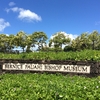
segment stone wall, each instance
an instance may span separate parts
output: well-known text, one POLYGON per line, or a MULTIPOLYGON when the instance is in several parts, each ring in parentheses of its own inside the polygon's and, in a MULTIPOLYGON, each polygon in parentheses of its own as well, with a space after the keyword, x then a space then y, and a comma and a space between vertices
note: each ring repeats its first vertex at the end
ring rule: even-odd
MULTIPOLYGON (((5 73, 26 73, 31 72, 32 73, 36 72, 41 73, 47 72, 48 73, 59 73, 66 74, 75 75, 79 75, 91 77, 98 76, 100 75, 100 62, 90 61, 73 61, 75 60, 71 61, 73 60, 65 61, 51 60, 15 60, 11 59, 7 60, 5 59, 1 59, 0 62, 0 74, 5 73), (78 73, 80 72, 75 72, 73 68, 73 72, 71 72, 61 71, 61 72, 57 70, 58 71, 54 70, 55 71, 51 70, 52 71, 44 70, 46 71, 40 70, 30 70, 32 69, 28 70, 15 70, 9 69, 11 70, 5 69, 3 69, 3 65, 6 64, 11 64, 9 63, 19 64, 17 63, 26 64, 24 63, 31 64, 38 64, 43 65, 41 64, 48 65, 46 64, 50 65, 54 65, 52 64, 58 65, 62 65, 63 67, 63 65, 67 66, 67 65, 72 66, 80 66, 78 67, 85 66, 90 66, 90 73, 86 73, 82 72, 78 73)), ((68 66, 67 68, 68 71, 68 66)), ((72 67, 75 68, 77 67, 72 67)))

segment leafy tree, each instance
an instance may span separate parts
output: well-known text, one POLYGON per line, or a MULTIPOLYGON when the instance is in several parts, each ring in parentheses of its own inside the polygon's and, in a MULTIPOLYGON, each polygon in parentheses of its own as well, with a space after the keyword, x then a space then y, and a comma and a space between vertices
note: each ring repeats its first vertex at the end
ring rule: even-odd
POLYGON ((58 33, 54 34, 52 39, 50 39, 49 43, 49 47, 53 46, 56 50, 59 49, 57 50, 62 49, 62 45, 68 45, 66 44, 70 43, 70 38, 67 36, 62 32, 56 32, 58 33))
POLYGON ((80 50, 81 49, 80 46, 81 48, 80 43, 80 37, 79 36, 75 39, 73 39, 71 43, 71 47, 75 50, 80 50))
POLYGON ((74 49, 78 50, 89 49, 90 47, 90 41, 88 37, 88 33, 82 33, 81 35, 76 38, 77 39, 72 40, 72 44, 71 45, 74 49))
POLYGON ((97 45, 98 46, 100 42, 100 35, 97 31, 93 31, 90 35, 89 33, 90 46, 91 45, 93 50, 96 49, 97 45))
POLYGON ((8 36, 5 34, 0 34, 0 50, 1 52, 5 52, 6 53, 8 45, 8 40, 9 42, 8 36))
POLYGON ((65 52, 72 51, 74 51, 73 47, 69 45, 67 46, 65 46, 64 49, 65 52))
POLYGON ((12 52, 12 50, 15 46, 14 45, 14 35, 12 34, 8 36, 8 48, 7 46, 8 52, 12 52))
POLYGON ((26 41, 26 45, 27 49, 26 47, 26 52, 31 52, 30 48, 33 47, 35 47, 35 45, 33 41, 35 40, 32 39, 32 35, 28 35, 26 41))
POLYGON ((15 37, 14 36, 15 43, 14 41, 15 46, 20 47, 23 49, 23 53, 27 44, 27 40, 26 42, 27 38, 27 36, 25 32, 21 31, 20 32, 19 31, 15 37))
POLYGON ((34 32, 32 35, 32 39, 33 45, 38 45, 38 50, 42 50, 43 48, 46 44, 46 40, 48 39, 46 34, 43 32, 34 32))
POLYGON ((96 49, 99 50, 100 50, 100 34, 99 34, 97 43, 96 44, 96 49))
POLYGON ((80 40, 79 44, 80 44, 82 50, 85 49, 90 49, 91 48, 90 45, 90 41, 88 37, 89 34, 86 32, 87 33, 82 33, 80 36, 80 40))

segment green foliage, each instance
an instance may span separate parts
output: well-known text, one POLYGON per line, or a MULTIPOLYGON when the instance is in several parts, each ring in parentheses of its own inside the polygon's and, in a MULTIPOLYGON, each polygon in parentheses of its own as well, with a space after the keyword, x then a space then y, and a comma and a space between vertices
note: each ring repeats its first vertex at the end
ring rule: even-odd
POLYGON ((73 48, 77 50, 90 49, 95 50, 99 49, 97 50, 100 50, 100 35, 98 31, 94 31, 91 33, 89 33, 85 32, 87 33, 82 33, 82 34, 73 40, 72 41, 71 45, 72 47, 73 48))
POLYGON ((13 54, 8 54, 0 53, 0 59, 25 59, 40 60, 74 60, 78 61, 83 60, 84 61, 88 60, 93 61, 100 61, 100 51, 96 50, 82 50, 84 51, 80 51, 72 52, 74 51, 66 52, 46 52, 48 51, 44 52, 31 52, 27 53, 13 54))
POLYGON ((52 45, 56 50, 57 52, 57 49, 60 49, 58 48, 62 49, 62 45, 65 45, 70 43, 71 39, 70 40, 69 36, 67 36, 63 33, 62 32, 58 32, 52 36, 52 39, 50 39, 49 44, 50 48, 52 45))
POLYGON ((97 48, 98 48, 98 47, 100 43, 100 35, 97 31, 93 31, 89 36, 89 41, 90 39, 91 45, 93 50, 97 48))
POLYGON ((65 52, 71 51, 75 51, 73 47, 71 46, 65 46, 64 49, 65 52))
POLYGON ((47 35, 43 32, 35 32, 32 34, 32 38, 35 44, 38 45, 38 50, 44 49, 43 48, 46 43, 47 38, 48 39, 47 35))
POLYGON ((23 53, 24 51, 24 50, 27 44, 27 36, 25 32, 21 31, 20 32, 19 31, 15 37, 14 36, 15 46, 20 47, 23 49, 23 53))
POLYGON ((11 35, 4 34, 0 34, 0 52, 7 53, 12 53, 14 52, 13 49, 16 50, 16 46, 17 47, 23 50, 23 52, 31 52, 32 49, 33 51, 35 46, 37 47, 38 45, 38 51, 53 51, 57 52, 62 51, 64 46, 66 46, 70 47, 68 48, 65 47, 65 52, 66 50, 66 48, 68 52, 69 51, 71 50, 78 51, 87 49, 91 50, 89 49, 96 50, 100 50, 100 33, 98 31, 94 31, 90 33, 85 32, 85 33, 80 34, 79 36, 72 40, 71 39, 68 34, 67 34, 63 32, 58 32, 51 37, 50 40, 47 41, 48 38, 46 34, 45 33, 40 31, 32 33, 33 34, 27 34, 23 31, 19 31, 16 35, 10 34, 11 35))
POLYGON ((64 76, 60 74, 38 74, 34 73, 36 74, 4 74, 0 75, 0 100, 100 100, 100 77, 94 78, 87 78, 79 76, 74 76, 72 77, 68 75, 64 76))

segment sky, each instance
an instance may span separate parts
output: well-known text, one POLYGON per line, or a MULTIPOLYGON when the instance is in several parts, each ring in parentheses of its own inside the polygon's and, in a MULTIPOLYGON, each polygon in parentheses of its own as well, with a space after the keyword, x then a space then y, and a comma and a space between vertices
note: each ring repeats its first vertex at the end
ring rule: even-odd
POLYGON ((95 30, 98 30, 96 31, 100 32, 100 0, 0 0, 0 34, 16 34, 20 31, 24 31, 27 34, 31 34, 37 31, 43 31, 48 37, 49 38, 54 34, 62 31, 68 34, 73 38, 85 32, 89 32, 90 33, 95 30))

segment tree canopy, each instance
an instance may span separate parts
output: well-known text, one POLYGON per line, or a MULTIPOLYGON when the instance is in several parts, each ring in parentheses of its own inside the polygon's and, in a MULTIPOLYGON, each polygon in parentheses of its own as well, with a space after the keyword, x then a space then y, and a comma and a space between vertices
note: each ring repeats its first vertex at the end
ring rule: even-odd
POLYGON ((31 33, 33 34, 28 34, 23 31, 19 31, 18 33, 14 35, 14 34, 7 35, 5 34, 0 34, 0 52, 8 53, 13 52, 13 49, 18 47, 22 49, 23 52, 30 52, 31 50, 31 48, 36 48, 36 46, 38 47, 37 50, 40 51, 42 50, 46 51, 50 51, 51 49, 55 51, 63 50, 65 51, 69 51, 69 50, 73 51, 87 49, 100 50, 100 33, 98 31, 94 31, 90 33, 85 32, 76 37, 75 39, 71 40, 71 39, 68 34, 66 34, 62 32, 58 32, 52 35, 52 36, 48 41, 48 38, 46 34, 47 33, 45 33, 41 31, 31 33))

